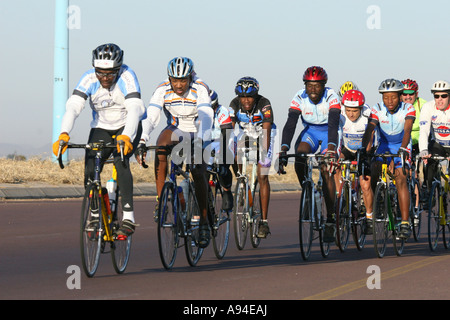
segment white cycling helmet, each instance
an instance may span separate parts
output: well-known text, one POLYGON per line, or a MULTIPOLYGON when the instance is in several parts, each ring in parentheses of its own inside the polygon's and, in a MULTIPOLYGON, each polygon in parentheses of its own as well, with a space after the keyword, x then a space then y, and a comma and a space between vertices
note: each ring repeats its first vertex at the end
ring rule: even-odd
POLYGON ((112 69, 120 67, 122 65, 124 52, 117 45, 112 43, 107 43, 109 44, 104 44, 99 46, 93 50, 92 57, 92 63, 95 68, 108 69, 112 69))
POLYGON ((194 65, 192 60, 186 57, 174 57, 168 64, 168 74, 170 77, 177 78, 185 78, 192 74, 193 73, 194 65))
POLYGON ((450 83, 444 80, 440 80, 436 82, 435 82, 432 87, 431 90, 432 93, 442 91, 450 91, 450 83))
POLYGON ((404 86, 402 82, 398 80, 394 79, 390 78, 392 79, 387 79, 381 82, 381 83, 378 89, 379 93, 394 92, 403 92, 404 86))

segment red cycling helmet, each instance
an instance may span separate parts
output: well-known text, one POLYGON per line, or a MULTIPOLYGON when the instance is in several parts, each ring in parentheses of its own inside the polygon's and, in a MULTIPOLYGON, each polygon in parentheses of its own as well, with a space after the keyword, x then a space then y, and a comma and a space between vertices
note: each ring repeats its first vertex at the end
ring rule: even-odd
POLYGON ((404 86, 404 89, 402 90, 411 90, 418 91, 418 85, 416 81, 409 79, 407 79, 403 81, 402 82, 404 86))
POLYGON ((363 93, 361 91, 357 90, 349 90, 343 95, 342 99, 341 104, 346 107, 363 107, 365 103, 365 97, 363 93))
POLYGON ((326 83, 328 79, 328 77, 326 71, 321 67, 317 66, 314 66, 307 68, 305 72, 304 71, 303 80, 304 82, 309 81, 321 81, 326 83))

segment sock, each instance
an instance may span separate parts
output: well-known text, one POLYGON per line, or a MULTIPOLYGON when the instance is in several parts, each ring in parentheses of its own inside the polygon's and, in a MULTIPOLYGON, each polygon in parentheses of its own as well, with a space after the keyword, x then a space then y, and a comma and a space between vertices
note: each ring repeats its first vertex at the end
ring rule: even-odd
POLYGON ((123 211, 123 220, 129 220, 134 223, 135 222, 134 219, 134 212, 132 211, 123 211))
POLYGON ((366 218, 368 219, 372 219, 372 214, 373 214, 371 211, 370 213, 366 213, 366 218))

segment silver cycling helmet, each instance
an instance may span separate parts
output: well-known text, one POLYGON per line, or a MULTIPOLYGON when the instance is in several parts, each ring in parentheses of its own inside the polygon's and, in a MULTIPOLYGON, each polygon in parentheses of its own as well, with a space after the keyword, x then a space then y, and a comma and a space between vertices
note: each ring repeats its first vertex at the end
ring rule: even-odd
POLYGON ((177 78, 185 78, 192 74, 194 68, 194 64, 192 60, 186 57, 175 57, 175 58, 171 60, 168 64, 168 74, 170 77, 177 78))
POLYGON ((431 90, 432 93, 442 91, 450 91, 450 83, 444 80, 440 80, 436 82, 435 82, 432 87, 431 90))
POLYGON ((402 82, 398 80, 394 79, 390 78, 392 79, 387 79, 381 82, 381 83, 378 89, 379 93, 394 92, 403 92, 404 86, 402 82))
POLYGON ((107 43, 109 44, 104 44, 99 46, 93 50, 92 57, 92 63, 95 68, 108 69, 112 69, 117 68, 121 66, 123 62, 123 57, 124 53, 122 49, 117 45, 112 43, 107 43))

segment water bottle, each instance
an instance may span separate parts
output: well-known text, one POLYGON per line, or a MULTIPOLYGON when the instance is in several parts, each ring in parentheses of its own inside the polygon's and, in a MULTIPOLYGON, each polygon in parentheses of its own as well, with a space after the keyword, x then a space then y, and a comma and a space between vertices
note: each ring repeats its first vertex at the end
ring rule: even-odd
POLYGON ((106 188, 108 193, 111 212, 113 212, 115 211, 116 201, 116 197, 117 183, 118 182, 113 179, 109 179, 106 184, 106 188))

